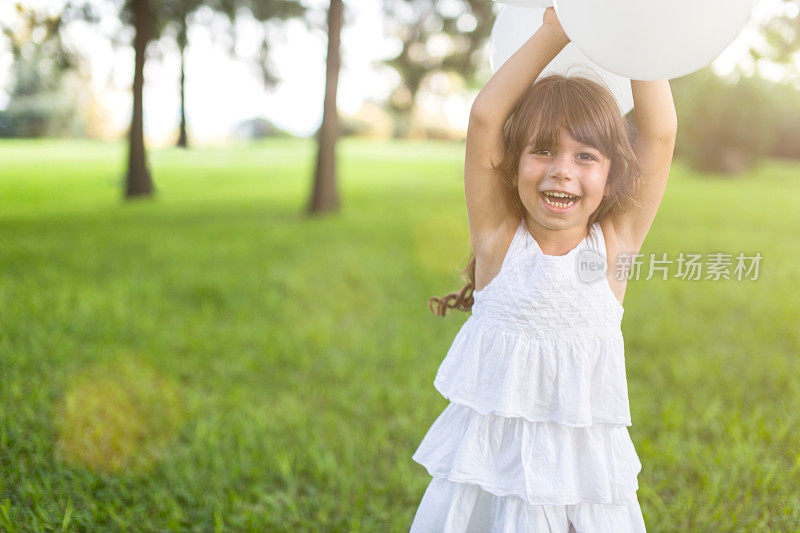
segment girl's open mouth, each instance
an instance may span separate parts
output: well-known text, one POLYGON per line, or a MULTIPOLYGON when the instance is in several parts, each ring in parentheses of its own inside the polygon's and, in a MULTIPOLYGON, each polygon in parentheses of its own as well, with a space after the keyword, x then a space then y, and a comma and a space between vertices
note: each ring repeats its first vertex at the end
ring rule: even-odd
POLYGON ((580 196, 573 196, 565 193, 541 192, 540 196, 546 208, 552 212, 563 213, 571 211, 581 198, 580 196))

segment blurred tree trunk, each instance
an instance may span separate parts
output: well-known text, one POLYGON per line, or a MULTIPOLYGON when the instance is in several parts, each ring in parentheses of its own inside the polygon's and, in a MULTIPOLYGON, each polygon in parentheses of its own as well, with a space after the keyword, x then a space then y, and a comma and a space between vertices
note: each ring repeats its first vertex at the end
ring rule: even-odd
POLYGON ((134 39, 135 61, 135 69, 133 85, 133 102, 132 119, 129 134, 129 155, 126 182, 125 199, 140 196, 151 196, 153 192, 153 185, 150 173, 147 167, 143 130, 143 102, 144 68, 146 48, 152 36, 154 22, 151 7, 148 0, 131 0, 131 11, 135 33, 134 39))
POLYGON ((180 26, 178 36, 178 45, 180 52, 180 129, 179 138, 177 143, 177 147, 186 148, 188 147, 185 106, 185 51, 187 44, 187 23, 185 14, 183 18, 180 22, 180 26))
POLYGON ((223 5, 217 0, 213 1, 207 0, 171 0, 167 2, 157 2, 157 21, 159 25, 156 35, 162 35, 167 29, 171 35, 174 27, 174 38, 179 51, 180 63, 179 83, 180 103, 180 113, 179 136, 175 147, 188 148, 188 138, 185 95, 186 91, 185 57, 188 44, 188 30, 192 16, 201 8, 205 7, 217 10, 222 10, 227 14, 228 10, 235 9, 229 5, 223 5))
POLYGON ((308 213, 318 213, 338 209, 340 203, 336 185, 336 144, 340 132, 336 101, 340 63, 340 37, 343 20, 344 9, 343 0, 331 0, 328 15, 328 43, 326 71, 326 82, 322 123, 317 134, 318 150, 312 197, 307 209, 308 213))

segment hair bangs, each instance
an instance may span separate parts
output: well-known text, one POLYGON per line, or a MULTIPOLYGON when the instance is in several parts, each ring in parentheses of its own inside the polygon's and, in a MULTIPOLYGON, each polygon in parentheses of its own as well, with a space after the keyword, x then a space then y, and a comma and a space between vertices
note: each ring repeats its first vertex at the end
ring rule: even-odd
POLYGON ((591 105, 592 95, 578 94, 560 89, 556 83, 543 91, 536 106, 532 106, 524 125, 524 133, 520 143, 520 148, 558 147, 561 129, 565 130, 575 141, 599 150, 606 157, 613 152, 613 129, 603 113, 599 113, 596 105, 591 105))

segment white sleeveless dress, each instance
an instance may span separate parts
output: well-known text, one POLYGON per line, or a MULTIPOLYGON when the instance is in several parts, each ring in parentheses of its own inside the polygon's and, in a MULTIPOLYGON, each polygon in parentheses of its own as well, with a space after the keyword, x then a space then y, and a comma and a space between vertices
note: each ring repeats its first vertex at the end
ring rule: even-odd
POLYGON ((411 533, 485 533, 560 532, 635 533, 647 531, 637 497, 640 462, 626 426, 631 426, 621 325, 624 309, 611 290, 605 276, 606 250, 600 223, 595 223, 581 243, 564 256, 545 255, 521 221, 503 260, 500 272, 483 290, 475 291, 472 312, 457 334, 437 372, 433 385, 450 403, 432 425, 412 457, 433 477, 421 500, 410 529, 411 533), (602 273, 591 281, 590 261, 601 261, 602 273))

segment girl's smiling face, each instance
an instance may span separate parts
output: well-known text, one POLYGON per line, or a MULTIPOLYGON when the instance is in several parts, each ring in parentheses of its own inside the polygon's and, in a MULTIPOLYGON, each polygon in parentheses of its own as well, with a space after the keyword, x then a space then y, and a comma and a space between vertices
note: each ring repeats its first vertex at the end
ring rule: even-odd
POLYGON ((553 229, 563 229, 579 225, 586 225, 590 216, 599 206, 606 191, 607 180, 611 164, 611 160, 603 155, 597 148, 579 143, 561 128, 558 146, 527 146, 522 152, 519 163, 518 174, 518 187, 520 199, 533 219, 541 225, 553 229), (575 199, 544 194, 558 191, 571 195, 575 199))

